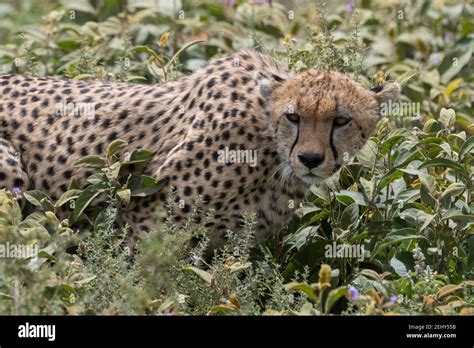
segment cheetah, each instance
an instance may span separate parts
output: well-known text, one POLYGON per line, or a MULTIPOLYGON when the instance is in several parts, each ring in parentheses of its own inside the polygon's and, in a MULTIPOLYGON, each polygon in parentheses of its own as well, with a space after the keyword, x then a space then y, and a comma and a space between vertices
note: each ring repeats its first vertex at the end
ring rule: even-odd
POLYGON ((364 145, 380 118, 380 105, 396 98, 399 92, 399 85, 390 83, 368 90, 341 73, 310 69, 298 75, 292 74, 268 56, 248 50, 214 60, 191 75, 160 85, 148 85, 24 76, 12 74, 0 76, 0 188, 38 189, 56 199, 66 190, 72 177, 82 183, 91 172, 73 165, 81 156, 102 154, 108 143, 116 139, 124 139, 133 147, 151 150, 156 154, 145 170, 145 174, 166 180, 166 187, 155 195, 137 201, 134 209, 123 213, 123 219, 137 230, 151 230, 155 227, 170 190, 174 188, 176 202, 180 202, 173 216, 179 224, 185 219, 197 197, 201 197, 203 210, 213 209, 215 218, 207 223, 213 248, 225 244, 227 229, 239 232, 242 228, 242 213, 254 213, 257 218, 256 242, 262 241, 271 231, 280 230, 291 218, 295 208, 308 196, 310 185, 322 182, 340 169, 346 155, 352 155, 364 145), (58 105, 93 105, 93 115, 57 115, 58 105), (245 155, 243 161, 238 160, 239 154, 245 155))

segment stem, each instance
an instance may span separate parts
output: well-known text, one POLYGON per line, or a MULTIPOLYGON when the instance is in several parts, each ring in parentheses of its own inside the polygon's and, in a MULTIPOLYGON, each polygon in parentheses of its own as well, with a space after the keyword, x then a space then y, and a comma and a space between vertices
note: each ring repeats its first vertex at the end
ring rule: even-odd
POLYGON ((329 204, 329 208, 332 222, 336 222, 332 205, 332 190, 331 192, 329 188, 328 187, 329 204))
MULTIPOLYGON (((366 213, 365 218, 365 223, 367 223, 369 218, 368 217, 372 207, 373 200, 375 196, 376 192, 374 187, 374 191, 372 196, 368 204, 366 213)), ((371 173, 371 178, 373 178, 374 177, 377 160, 380 153, 380 146, 377 146, 377 150, 374 162, 371 173)), ((375 186, 375 181, 374 184, 375 186)))
MULTIPOLYGON (((387 220, 388 216, 388 201, 389 197, 390 185, 387 185, 386 189, 385 202, 384 219, 387 220)), ((390 148, 388 152, 387 160, 387 164, 388 170, 389 172, 391 169, 391 154, 392 148, 390 148)))
POLYGON ((17 275, 14 278, 14 286, 13 299, 14 311, 14 315, 20 315, 20 282, 17 275))

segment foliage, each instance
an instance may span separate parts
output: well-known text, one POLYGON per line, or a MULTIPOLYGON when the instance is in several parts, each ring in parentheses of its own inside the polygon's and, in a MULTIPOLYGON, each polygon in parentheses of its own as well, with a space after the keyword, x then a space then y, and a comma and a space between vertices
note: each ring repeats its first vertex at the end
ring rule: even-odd
MULTIPOLYGON (((463 132, 456 133, 451 131, 455 115, 453 110, 442 109, 439 121, 431 120, 424 125, 423 130, 389 129, 386 121, 380 124, 377 134, 371 138, 368 144, 327 188, 314 187, 315 200, 305 204, 298 212, 303 218, 303 225, 286 239, 287 250, 284 259, 288 261, 287 272, 306 264, 313 254, 326 256, 320 262, 327 262, 341 271, 343 285, 349 281, 362 287, 376 279, 381 285, 373 285, 378 291, 390 286, 382 292, 387 299, 392 295, 403 295, 408 308, 399 307, 401 311, 422 310, 413 306, 414 303, 424 303, 423 296, 431 299, 446 284, 470 285, 468 280, 473 278, 474 255, 471 248, 473 243, 472 182, 472 154, 465 150, 471 148, 474 140, 463 132), (345 247, 340 253, 327 251, 332 244, 345 247), (353 252, 361 250, 364 255, 362 263, 353 252)), ((472 304, 472 290, 466 289, 467 303, 458 298, 460 306, 472 304)))
MULTIPOLYGON (((337 70, 350 75, 366 87, 392 79, 402 84, 402 96, 397 109, 389 109, 365 148, 325 185, 311 188, 314 197, 297 209, 298 217, 285 232, 252 250, 253 216, 246 216, 245 234, 238 236, 229 231, 229 246, 211 256, 206 254, 206 221, 196 224, 192 215, 184 226, 178 228, 170 218, 149 235, 141 235, 131 254, 126 222, 120 220, 120 212, 130 208, 131 197, 143 197, 158 191, 163 183, 143 173, 143 166, 154 154, 117 140, 111 144, 103 156, 87 156, 76 164, 92 172, 86 183, 72 182, 67 192, 55 202, 41 191, 0 191, 0 245, 38 246, 33 257, 3 257, 0 261, 0 314, 197 314, 220 315, 259 314, 271 315, 378 314, 473 314, 474 302, 473 126, 473 98, 472 53, 474 45, 473 6, 469 2, 417 0, 386 3, 367 0, 315 5, 311 2, 241 1, 214 2, 200 1, 104 1, 100 2, 78 1, 47 2, 23 1, 16 5, 0 2, 0 71, 39 75, 55 75, 78 79, 96 79, 160 84, 196 70, 213 57, 251 46, 272 55, 296 73, 309 68, 337 70), (19 208, 27 203, 36 209, 30 214, 19 208), (189 241, 200 238, 195 247, 189 241)), ((201 210, 198 199, 193 212, 201 210)))

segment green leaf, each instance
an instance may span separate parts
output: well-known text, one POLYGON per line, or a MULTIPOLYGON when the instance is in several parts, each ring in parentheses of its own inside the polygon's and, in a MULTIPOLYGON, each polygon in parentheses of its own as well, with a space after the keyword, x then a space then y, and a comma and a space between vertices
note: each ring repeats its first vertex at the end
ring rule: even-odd
POLYGON ((108 206, 98 214, 94 222, 94 231, 108 231, 112 228, 117 216, 117 208, 116 208, 112 206, 108 206))
POLYGON ((450 63, 449 61, 450 66, 442 75, 442 84, 446 84, 463 69, 464 66, 470 62, 472 55, 472 49, 468 48, 463 54, 459 51, 457 55, 452 57, 445 57, 451 59, 450 63))
POLYGON ((210 309, 210 313, 214 314, 223 313, 231 313, 237 311, 238 311, 238 309, 235 305, 231 304, 219 304, 221 305, 214 306, 210 309))
POLYGON ((445 128, 449 129, 454 125, 456 117, 455 112, 453 109, 448 109, 442 108, 440 112, 440 115, 439 120, 445 127, 445 128))
POLYGON ((63 7, 70 10, 75 10, 91 14, 96 15, 96 10, 91 4, 89 0, 81 1, 66 0, 62 0, 60 1, 63 7))
POLYGON ((299 229, 300 230, 317 222, 325 219, 329 216, 329 212, 325 211, 322 211, 312 216, 307 222, 302 225, 299 229))
MULTIPOLYGON (((21 224, 21 220, 22 216, 21 209, 18 201, 8 198, 3 194, 2 200, 0 202, 0 242, 3 242, 5 237, 2 234, 2 227, 8 227, 5 225, 13 226, 19 224, 21 224)), ((4 194, 4 191, 0 191, 3 193, 4 194)))
POLYGON ((213 278, 211 274, 205 271, 195 267, 190 266, 190 267, 183 268, 183 271, 192 272, 193 272, 197 275, 208 284, 210 285, 212 284, 212 280, 213 278))
POLYGON ((156 152, 151 152, 146 150, 140 149, 132 151, 132 153, 125 160, 122 164, 123 166, 126 165, 145 162, 149 161, 154 157, 155 153, 156 152))
POLYGON ((377 272, 371 269, 364 269, 360 271, 360 274, 364 275, 364 276, 369 278, 373 280, 380 281, 382 280, 381 275, 377 272))
POLYGON ((364 190, 366 196, 369 201, 373 199, 375 187, 375 184, 374 179, 370 180, 370 181, 360 176, 359 181, 364 190))
POLYGON ((81 186, 78 180, 74 177, 72 177, 72 178, 69 185, 68 190, 79 189, 81 189, 81 186))
POLYGON ((444 142, 445 142, 445 140, 440 138, 434 137, 427 137, 421 140, 417 143, 417 146, 428 144, 438 144, 444 142))
POLYGON ((321 208, 315 205, 314 203, 310 202, 303 202, 301 207, 296 210, 296 214, 300 217, 303 217, 309 214, 311 214, 316 213, 321 211, 321 208))
POLYGON ((466 133, 465 131, 461 131, 458 133, 450 133, 446 138, 448 142, 462 144, 467 140, 466 137, 466 133))
POLYGON ((325 311, 326 314, 329 313, 332 307, 338 300, 346 295, 348 290, 347 286, 341 286, 341 287, 334 289, 329 292, 326 300, 325 311))
POLYGON ((400 179, 403 175, 404 172, 396 168, 393 168, 384 175, 382 177, 378 185, 378 191, 382 190, 384 187, 396 180, 400 179))
POLYGON ((359 216, 359 206, 355 202, 351 204, 343 211, 343 213, 341 217, 341 228, 346 229, 348 229, 350 225, 355 225, 358 220, 359 216))
POLYGON ((408 189, 399 193, 397 197, 393 200, 394 204, 396 204, 400 205, 401 202, 401 208, 402 206, 410 201, 417 199, 418 193, 419 195, 419 190, 417 189, 408 189))
POLYGON ((131 192, 131 196, 136 197, 143 197, 151 195, 161 190, 165 186, 166 182, 162 179, 156 180, 155 178, 143 175, 138 176, 134 175, 130 179, 128 183, 128 187, 131 192))
POLYGON ((126 207, 129 205, 131 197, 131 193, 130 189, 123 188, 119 190, 116 193, 118 197, 119 197, 122 204, 122 207, 126 207))
POLYGON ((429 133, 437 132, 443 129, 443 127, 442 123, 434 119, 430 119, 426 121, 423 127, 423 131, 429 133))
POLYGON ((358 205, 367 206, 367 204, 362 193, 358 192, 350 191, 346 190, 342 190, 340 191, 335 193, 337 200, 338 200, 343 203, 348 205, 354 202, 358 204, 358 205))
POLYGON ((368 167, 372 166, 376 159, 377 149, 378 145, 372 140, 369 140, 365 146, 359 151, 358 152, 356 156, 359 162, 368 167))
POLYGON ((380 153, 384 155, 396 144, 403 140, 405 137, 409 132, 407 129, 400 128, 396 128, 389 133, 382 143, 381 147, 380 148, 380 153))
POLYGON ((60 222, 56 215, 52 212, 50 211, 46 211, 45 214, 47 217, 49 221, 54 227, 58 227, 60 224, 60 222))
POLYGON ((317 232, 319 228, 319 226, 309 226, 305 227, 301 227, 298 231, 293 234, 290 235, 286 238, 285 243, 289 245, 295 246, 297 250, 299 250, 309 243, 313 238, 317 238, 318 237, 317 232))
POLYGON ((21 228, 35 227, 45 225, 43 224, 47 223, 48 219, 44 213, 40 212, 34 212, 26 217, 20 224, 21 228))
POLYGON ((41 226, 24 228, 22 223, 20 223, 19 226, 19 234, 26 239, 31 240, 37 240, 42 241, 44 242, 49 240, 51 236, 47 229, 45 227, 41 226))
POLYGON ((76 291, 71 285, 67 284, 62 284, 56 288, 63 291, 67 294, 73 294, 77 296, 78 296, 77 292, 76 291))
POLYGON ((418 159, 423 159, 424 157, 420 149, 419 149, 414 145, 409 147, 407 146, 399 150, 401 151, 398 155, 394 162, 394 167, 393 169, 397 168, 401 169, 405 166, 414 161, 418 159))
POLYGON ((57 258, 52 255, 53 251, 51 247, 51 246, 48 248, 46 248, 39 251, 37 256, 39 257, 37 258, 44 258, 51 261, 55 261, 56 259, 57 258))
POLYGON ((77 162, 76 160, 75 166, 80 167, 86 168, 99 169, 107 166, 107 162, 106 161, 103 157, 95 155, 91 155, 80 158, 77 162))
POLYGON ((443 158, 434 158, 436 159, 431 159, 426 161, 421 164, 419 168, 442 166, 443 166, 455 169, 459 171, 461 173, 465 173, 465 170, 461 165, 454 161, 449 159, 443 158))
POLYGON ((232 264, 229 269, 230 273, 234 273, 239 272, 246 269, 250 268, 252 265, 252 263, 250 262, 240 263, 242 262, 236 262, 232 264))
POLYGON ((474 136, 470 136, 462 145, 459 151, 459 156, 460 160, 463 160, 466 154, 470 153, 473 149, 474 145, 474 136))
POLYGON ((381 288, 382 288, 382 285, 377 280, 373 280, 359 273, 355 277, 351 284, 352 285, 358 289, 360 293, 365 293, 369 291, 371 290, 369 289, 375 289, 381 293, 383 292, 381 288))
POLYGON ((166 65, 165 68, 166 71, 169 71, 170 66, 174 63, 174 61, 178 59, 180 55, 190 47, 196 44, 207 41, 205 40, 196 40, 189 42, 182 47, 177 51, 166 65))
POLYGON ((466 188, 466 185, 462 183, 458 182, 457 182, 449 185, 442 194, 440 199, 449 198, 453 198, 457 196, 463 192, 466 188))
POLYGON ((149 73, 155 78, 161 81, 164 77, 164 73, 162 69, 162 65, 161 63, 157 63, 161 65, 158 66, 156 62, 158 62, 153 58, 149 58, 147 61, 146 65, 149 73))
POLYGON ((27 266, 31 271, 35 271, 39 269, 47 260, 52 261, 56 261, 56 257, 54 256, 53 255, 56 249, 55 244, 51 244, 46 247, 46 248, 39 250, 38 254, 34 257, 30 259, 27 266))
POLYGON ((474 215, 470 214, 463 214, 460 210, 456 209, 455 209, 447 211, 443 215, 442 220, 444 221, 449 219, 457 221, 474 221, 474 215))
POLYGON ((118 179, 118 178, 122 164, 119 162, 115 162, 105 170, 106 174, 107 177, 110 182, 113 182, 118 179))
POLYGON ((437 201, 434 195, 436 193, 436 189, 435 187, 436 181, 434 177, 430 175, 420 173, 418 176, 419 176, 421 182, 420 193, 421 200, 428 206, 433 207, 431 208, 436 208, 437 204, 437 201))
POLYGON ((50 197, 46 194, 40 191, 36 190, 30 190, 32 191, 27 191, 23 194, 26 200, 27 200, 32 204, 40 208, 44 211, 54 211, 54 206, 53 202, 50 197))
POLYGON ((91 186, 82 192, 76 201, 75 206, 72 217, 72 222, 77 221, 78 218, 85 210, 98 195, 99 195, 106 190, 102 189, 99 189, 95 186, 91 186))
POLYGON ((437 293, 436 292, 436 297, 438 300, 443 298, 459 290, 463 289, 463 286, 458 284, 448 284, 439 289, 437 293))
POLYGON ((136 46, 131 49, 132 51, 143 52, 144 52, 155 58, 156 60, 160 62, 161 65, 164 65, 164 62, 161 56, 159 55, 154 51, 146 46, 136 46))
POLYGON ((435 215, 429 214, 424 212, 424 211, 414 208, 409 208, 399 213, 399 217, 404 220, 415 225, 420 226, 419 229, 420 232, 424 230, 431 222, 434 219, 435 215))
POLYGON ((411 252, 407 251, 401 251, 403 252, 396 253, 392 258, 390 261, 390 264, 397 274, 401 277, 406 277, 409 273, 409 271, 413 271, 415 265, 413 255, 411 252))
POLYGON ((125 141, 120 139, 117 139, 112 142, 109 145, 107 149, 107 158, 110 160, 111 157, 119 151, 126 147, 128 144, 129 143, 125 141))
POLYGON ((474 234, 473 234, 469 236, 468 241, 468 249, 467 247, 468 253, 468 266, 470 269, 474 269, 474 234))
POLYGON ((355 244, 355 242, 366 239, 370 238, 369 237, 369 232, 365 231, 367 232, 362 232, 353 236, 349 241, 350 244, 355 244))
POLYGON ((437 87, 439 86, 440 79, 440 75, 438 71, 436 70, 426 71, 428 70, 422 70, 419 77, 421 81, 432 86, 437 87))
POLYGON ((305 294, 311 300, 316 302, 318 298, 314 291, 309 284, 293 282, 284 285, 284 289, 287 291, 299 291, 305 294))
POLYGON ((421 6, 420 12, 420 16, 424 16, 431 7, 432 6, 433 0, 424 0, 421 6))
POLYGON ((425 239, 425 237, 416 234, 416 230, 412 228, 404 228, 397 231, 391 232, 380 242, 376 244, 376 247, 374 247, 374 251, 371 255, 371 260, 381 251, 385 248, 391 245, 403 242, 403 241, 421 239, 425 239))
POLYGON ((93 280, 97 278, 96 274, 85 278, 83 278, 74 282, 74 285, 78 288, 80 288, 85 285, 89 283, 93 280))
POLYGON ((104 185, 108 182, 108 180, 107 175, 103 172, 97 172, 95 173, 94 173, 87 178, 87 181, 93 185, 99 186, 104 185))
POLYGON ((70 190, 69 190, 62 194, 60 198, 58 200, 55 205, 56 208, 60 207, 66 203, 79 197, 82 192, 82 190, 74 189, 70 190))

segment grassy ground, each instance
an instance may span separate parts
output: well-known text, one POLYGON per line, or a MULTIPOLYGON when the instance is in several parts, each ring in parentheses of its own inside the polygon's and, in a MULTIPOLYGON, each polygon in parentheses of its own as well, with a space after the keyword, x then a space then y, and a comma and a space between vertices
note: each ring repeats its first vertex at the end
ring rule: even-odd
MULTIPOLYGON (((124 143, 111 144, 101 163, 82 162, 96 171, 96 180, 88 187, 74 186, 56 202, 40 192, 0 192, 0 255, 11 245, 39 245, 38 257, 23 259, 3 256, 0 260, 0 314, 343 314, 423 314, 438 315, 474 313, 473 135, 473 90, 474 7, 467 1, 342 1, 316 5, 309 1, 123 1, 31 1, 0 2, 0 72, 71 77, 77 79, 104 79, 142 83, 162 83, 192 72, 211 58, 250 47, 271 55, 297 73, 310 67, 343 71, 367 87, 388 80, 402 84, 402 98, 381 123, 365 148, 324 187, 312 187, 313 197, 302 206, 287 231, 275 231, 275 237, 252 251, 253 216, 246 217, 246 233, 242 236, 230 235, 230 245, 210 261, 202 259, 206 240, 192 249, 187 241, 194 236, 205 236, 205 227, 191 223, 178 230, 171 219, 160 226, 158 232, 142 236, 132 263, 123 241, 128 228, 118 229, 114 223, 130 191, 113 176, 114 169, 128 161, 113 154, 124 143), (100 208, 84 198, 100 186, 108 204, 100 208), (60 221, 55 214, 61 206, 69 207, 70 219, 60 221), (31 215, 22 214, 19 203, 26 201, 36 209, 31 215), (350 257, 348 251, 363 252, 361 257, 350 257)), ((131 153, 147 162, 150 153, 131 153)), ((159 190, 159 181, 151 185, 159 190)))

